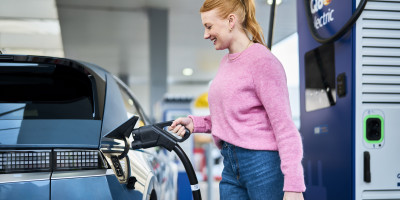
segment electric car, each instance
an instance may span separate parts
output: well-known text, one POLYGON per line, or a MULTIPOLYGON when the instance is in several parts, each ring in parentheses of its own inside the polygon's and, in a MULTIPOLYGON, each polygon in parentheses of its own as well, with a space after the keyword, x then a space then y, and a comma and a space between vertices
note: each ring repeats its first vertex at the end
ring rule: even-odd
POLYGON ((126 137, 133 129, 150 123, 133 94, 119 79, 100 67, 89 63, 62 58, 22 55, 0 55, 0 199, 138 199, 176 199, 177 179, 176 158, 160 146, 148 149, 132 150, 129 145, 133 138, 126 137))

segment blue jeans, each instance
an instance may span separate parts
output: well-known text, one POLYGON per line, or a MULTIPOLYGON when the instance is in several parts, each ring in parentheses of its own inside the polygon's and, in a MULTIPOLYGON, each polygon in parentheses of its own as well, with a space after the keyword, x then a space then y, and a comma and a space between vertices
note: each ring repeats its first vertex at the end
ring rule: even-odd
POLYGON ((222 146, 221 153, 224 158, 223 160, 224 168, 222 174, 222 179, 219 186, 220 190, 220 200, 244 200, 248 199, 255 200, 282 200, 284 195, 283 188, 283 181, 284 179, 283 174, 280 168, 280 158, 277 151, 251 150, 235 146, 223 141, 222 146))

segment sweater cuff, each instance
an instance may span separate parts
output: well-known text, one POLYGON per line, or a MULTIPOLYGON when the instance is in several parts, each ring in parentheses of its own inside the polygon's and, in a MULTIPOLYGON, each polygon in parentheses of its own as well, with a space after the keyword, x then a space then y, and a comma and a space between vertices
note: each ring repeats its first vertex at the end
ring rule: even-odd
POLYGON ((202 133, 206 131, 206 126, 205 122, 203 118, 198 116, 189 115, 188 117, 192 119, 194 127, 193 133, 202 133))
POLYGON ((288 192, 305 192, 306 189, 304 181, 304 177, 302 176, 285 176, 284 179, 284 186, 283 191, 288 192))

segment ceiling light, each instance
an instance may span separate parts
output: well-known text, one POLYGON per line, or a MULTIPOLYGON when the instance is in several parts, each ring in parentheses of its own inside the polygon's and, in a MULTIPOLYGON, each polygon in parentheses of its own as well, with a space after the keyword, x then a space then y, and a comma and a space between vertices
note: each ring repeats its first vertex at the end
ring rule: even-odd
MULTIPOLYGON (((276 5, 280 5, 282 2, 282 0, 276 0, 276 5)), ((273 1, 274 0, 267 0, 267 4, 272 5, 273 1)))
POLYGON ((185 68, 182 70, 182 74, 186 76, 192 76, 193 74, 193 69, 191 68, 185 68))
POLYGON ((0 29, 2 33, 26 34, 48 35, 60 35, 60 28, 59 21, 57 20, 41 20, 31 19, 27 20, 7 19, 0 19, 0 29))

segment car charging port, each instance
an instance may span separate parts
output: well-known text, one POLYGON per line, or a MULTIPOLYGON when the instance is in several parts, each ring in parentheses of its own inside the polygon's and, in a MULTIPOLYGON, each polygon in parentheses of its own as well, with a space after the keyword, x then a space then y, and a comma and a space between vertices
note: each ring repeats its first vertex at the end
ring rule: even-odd
POLYGON ((114 166, 115 172, 118 177, 120 177, 124 175, 123 170, 119 161, 119 160, 117 156, 112 156, 111 158, 113 166, 114 166))

